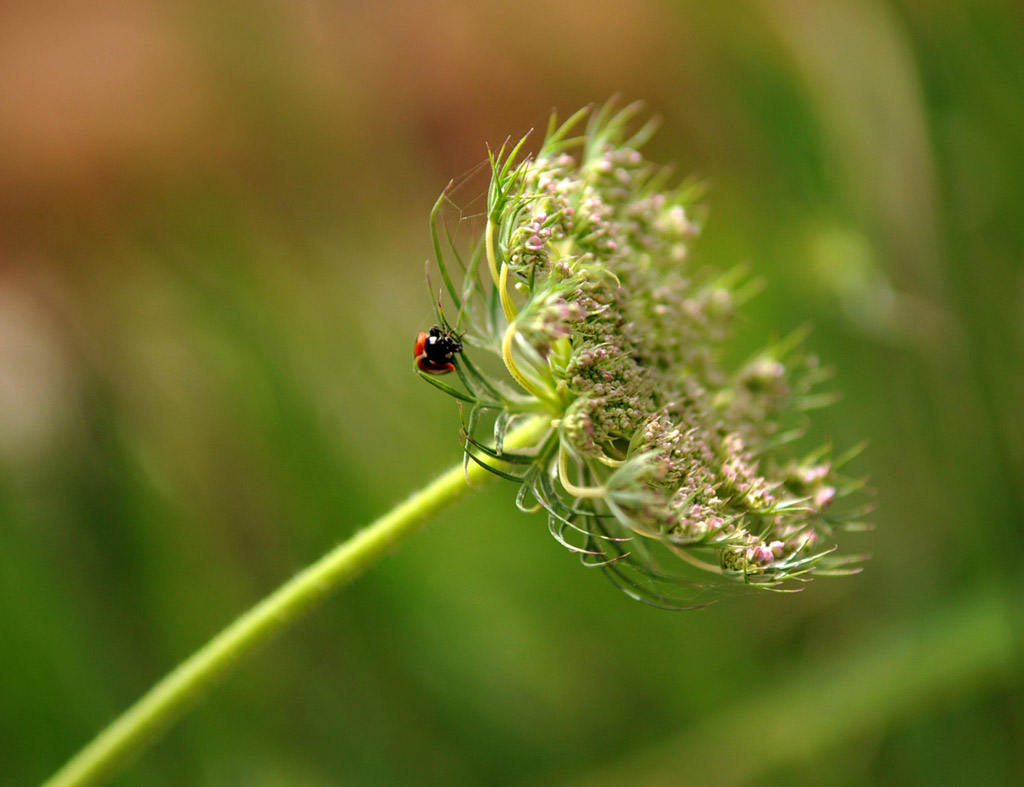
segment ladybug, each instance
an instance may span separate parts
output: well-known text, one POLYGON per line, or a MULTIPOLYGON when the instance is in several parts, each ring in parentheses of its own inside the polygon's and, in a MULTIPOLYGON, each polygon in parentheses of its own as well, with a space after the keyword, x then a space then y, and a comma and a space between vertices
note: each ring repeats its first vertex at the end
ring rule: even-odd
POLYGON ((414 347, 414 353, 417 366, 421 371, 433 374, 444 374, 455 370, 453 359, 454 354, 461 352, 463 348, 460 339, 453 332, 435 326, 430 329, 429 333, 419 332, 414 347))

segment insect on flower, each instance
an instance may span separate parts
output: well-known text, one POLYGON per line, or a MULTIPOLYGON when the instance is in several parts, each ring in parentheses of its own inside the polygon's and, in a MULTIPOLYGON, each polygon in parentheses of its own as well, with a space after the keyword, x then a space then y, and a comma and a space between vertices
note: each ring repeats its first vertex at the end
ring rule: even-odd
POLYGON ((454 355, 462 351, 462 344, 458 336, 449 330, 435 326, 430 329, 429 333, 419 332, 414 347, 414 354, 418 368, 424 372, 437 375, 451 372, 455 370, 453 359, 454 355))
POLYGON ((631 597, 663 608, 692 608, 743 587, 793 592, 814 575, 856 574, 863 556, 837 554, 833 538, 839 531, 864 529, 860 508, 842 500, 861 489, 863 481, 842 472, 857 450, 834 456, 828 443, 800 456, 791 451, 808 427, 803 414, 823 401, 815 389, 829 373, 801 349, 801 333, 770 343, 742 365, 732 366, 734 324, 751 288, 741 267, 723 272, 688 253, 699 232, 701 213, 693 184, 670 185, 668 170, 648 162, 638 149, 653 131, 652 123, 631 130, 639 105, 582 110, 560 125, 553 119, 536 153, 523 153, 527 137, 490 153, 491 176, 482 226, 472 231, 460 251, 438 211, 452 201, 446 188, 431 213, 436 261, 445 284, 435 302, 439 326, 417 336, 416 364, 430 383, 460 402, 466 457, 521 485, 516 504, 524 511, 546 510, 551 535, 586 565, 599 568, 631 597), (504 450, 503 439, 510 426, 540 417, 550 424, 533 445, 516 453, 504 450), (461 389, 433 377, 454 370, 457 351, 461 389), (451 327, 442 316, 442 298, 458 316, 451 327), (450 266, 440 243, 442 227, 451 244, 450 266), (476 361, 489 355, 489 367, 476 361))

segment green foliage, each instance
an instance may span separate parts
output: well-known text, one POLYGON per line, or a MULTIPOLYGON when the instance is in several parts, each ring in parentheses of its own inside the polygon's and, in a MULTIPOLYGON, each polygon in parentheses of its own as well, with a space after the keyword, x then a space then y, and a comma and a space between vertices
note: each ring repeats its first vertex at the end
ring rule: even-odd
MULTIPOLYGON (((248 605, 462 455, 455 407, 409 371, 413 336, 435 322, 414 267, 429 255, 422 219, 447 177, 487 158, 480 142, 544 122, 552 105, 568 110, 617 90, 646 99, 663 120, 645 155, 698 174, 708 189, 693 265, 726 266, 771 284, 743 303, 726 369, 741 369, 770 339, 813 325, 803 345, 833 365, 838 404, 817 412, 802 458, 824 439, 838 448, 872 441, 846 472, 868 476, 878 529, 855 540, 874 555, 862 574, 789 597, 761 593, 696 614, 666 615, 609 592, 595 572, 580 571, 531 518, 513 512, 515 489, 497 484, 435 525, 257 658, 115 783, 123 785, 714 784, 1019 784, 1024 712, 1021 609, 1024 518, 1024 342, 1021 261, 1024 257, 1024 40, 1016 1, 632 4, 610 9, 474 3, 351 13, 328 4, 186 3, 88 4, 67 15, 29 4, 5 17, 0 190, 0 783, 36 784, 170 667, 248 605)), ((486 182, 448 194, 466 210, 451 239, 486 215, 486 182)), ((467 342, 467 353, 487 376, 502 372, 489 353, 467 342)), ((462 262, 485 273, 486 258, 465 252, 462 262)), ((504 315, 498 299, 486 305, 497 327, 504 315)))

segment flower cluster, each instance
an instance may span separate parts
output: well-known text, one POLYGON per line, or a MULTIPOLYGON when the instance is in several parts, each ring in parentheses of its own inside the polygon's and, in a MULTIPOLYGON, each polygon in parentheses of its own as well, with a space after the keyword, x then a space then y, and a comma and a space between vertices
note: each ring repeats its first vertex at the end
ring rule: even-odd
POLYGON ((546 510, 552 535, 589 565, 601 567, 626 593, 650 603, 672 607, 694 606, 708 598, 709 589, 743 586, 786 590, 814 574, 853 573, 858 557, 835 556, 831 539, 836 529, 856 527, 854 512, 837 513, 836 501, 858 488, 858 482, 838 474, 850 456, 834 458, 826 448, 796 461, 784 449, 804 432, 798 415, 826 398, 812 392, 825 372, 799 351, 800 336, 774 344, 732 371, 722 363, 735 315, 751 290, 741 270, 722 273, 692 262, 689 248, 699 231, 693 213, 694 186, 669 187, 667 170, 647 162, 638 150, 653 130, 651 123, 630 134, 637 104, 618 110, 609 104, 595 114, 582 110, 560 126, 552 122, 536 156, 519 158, 525 139, 492 155, 486 221, 481 238, 463 255, 453 245, 447 261, 438 238, 438 205, 433 213, 435 252, 457 318, 450 324, 439 302, 437 316, 446 329, 462 336, 466 349, 454 359, 461 389, 421 370, 424 378, 464 403, 466 456, 521 484, 519 507, 546 510), (551 425, 531 451, 504 452, 502 438, 515 421, 541 416, 551 425), (498 356, 508 376, 487 374, 470 358, 480 352, 498 356))

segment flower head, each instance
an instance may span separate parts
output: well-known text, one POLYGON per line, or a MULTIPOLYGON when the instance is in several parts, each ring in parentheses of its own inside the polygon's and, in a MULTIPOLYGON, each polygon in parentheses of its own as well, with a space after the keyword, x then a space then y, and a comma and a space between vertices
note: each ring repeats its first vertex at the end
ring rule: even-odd
POLYGON ((859 486, 838 473, 849 457, 833 459, 825 449, 797 461, 785 454, 785 445, 803 434, 797 415, 823 398, 811 391, 824 375, 813 359, 799 353, 800 336, 775 343, 735 370, 723 365, 734 316, 752 289, 740 271, 719 272, 691 261, 690 248, 699 231, 692 185, 669 187, 667 170, 647 162, 639 150, 654 128, 650 122, 631 135, 629 127, 639 108, 636 104, 618 110, 610 103, 595 114, 583 109, 562 125, 552 122, 536 156, 519 157, 526 139, 492 154, 486 218, 482 234, 465 256, 452 246, 460 281, 442 251, 438 235, 438 203, 433 214, 435 249, 447 293, 456 311, 451 325, 438 305, 441 324, 463 337, 464 350, 454 361, 461 389, 425 373, 424 378, 469 406, 464 431, 466 457, 520 483, 519 507, 546 510, 552 535, 587 565, 601 567, 627 594, 656 605, 685 608, 705 601, 711 589, 743 586, 781 590, 815 574, 854 573, 856 558, 837 558, 830 540, 845 520, 832 506, 859 486), (530 451, 503 452, 502 439, 512 422, 540 415, 550 428, 530 451), (474 359, 488 353, 499 358, 505 373, 486 374, 474 359))

